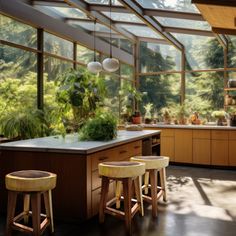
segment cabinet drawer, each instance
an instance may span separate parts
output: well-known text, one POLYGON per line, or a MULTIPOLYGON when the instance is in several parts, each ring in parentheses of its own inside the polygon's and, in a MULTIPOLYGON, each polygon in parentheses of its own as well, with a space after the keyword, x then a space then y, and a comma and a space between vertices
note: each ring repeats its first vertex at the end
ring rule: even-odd
POLYGON ((211 135, 211 134, 210 130, 193 130, 193 138, 196 139, 210 139, 211 135))
POLYGON ((117 158, 117 153, 115 149, 114 148, 112 149, 103 151, 95 153, 89 156, 92 158, 92 171, 96 170, 98 169, 98 165, 100 162, 104 162, 116 160, 117 158))
MULTIPOLYGON (((99 207, 101 195, 101 188, 97 189, 93 191, 92 192, 92 214, 93 216, 97 214, 98 214, 99 210, 99 207)), ((112 199, 115 195, 115 190, 114 186, 115 182, 111 183, 110 183, 109 187, 108 200, 112 199)))
POLYGON ((173 129, 162 129, 161 132, 161 136, 164 137, 170 137, 174 136, 175 130, 173 129))
POLYGON ((131 143, 130 143, 128 147, 128 156, 125 158, 129 158, 133 156, 140 155, 141 155, 142 151, 142 141, 136 141, 131 143))
POLYGON ((101 178, 99 177, 98 170, 96 170, 92 172, 92 190, 96 189, 100 187, 101 187, 101 178))
POLYGON ((236 131, 229 131, 229 139, 232 140, 236 140, 236 131))
POLYGON ((228 138, 228 131, 217 130, 213 130, 211 131, 212 137, 212 139, 221 140, 227 140, 228 138))

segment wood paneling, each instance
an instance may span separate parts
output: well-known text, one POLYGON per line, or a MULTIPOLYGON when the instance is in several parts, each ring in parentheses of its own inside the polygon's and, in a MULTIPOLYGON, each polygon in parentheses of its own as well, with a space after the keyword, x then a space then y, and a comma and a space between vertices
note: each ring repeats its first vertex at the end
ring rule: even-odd
POLYGON ((218 130, 213 130, 211 131, 212 139, 221 140, 228 140, 229 134, 229 132, 228 131, 218 130))
POLYGON ((193 139, 193 163, 196 164, 210 164, 211 162, 211 140, 209 139, 193 139))
POLYGON ((161 137, 173 137, 175 133, 175 129, 162 129, 161 133, 161 137))
POLYGON ((193 139, 210 139, 211 137, 211 131, 209 130, 193 130, 193 139))
POLYGON ((175 162, 192 163, 192 130, 176 129, 175 132, 175 162))
POLYGON ((218 165, 227 166, 229 162, 228 161, 228 140, 212 140, 211 147, 211 164, 214 165, 218 165))
POLYGON ((229 131, 229 140, 236 140, 236 131, 229 131))
POLYGON ((170 157, 170 161, 175 161, 175 156, 174 154, 175 150, 174 150, 175 148, 174 137, 168 137, 162 136, 161 141, 161 154, 162 156, 166 156, 170 157))
POLYGON ((236 140, 229 140, 229 165, 232 166, 236 166, 236 140))

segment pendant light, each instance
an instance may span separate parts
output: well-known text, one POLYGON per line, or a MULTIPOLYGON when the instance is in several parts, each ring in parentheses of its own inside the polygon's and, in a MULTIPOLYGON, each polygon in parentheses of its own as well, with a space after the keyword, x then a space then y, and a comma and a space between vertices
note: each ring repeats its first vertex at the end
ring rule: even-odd
POLYGON ((98 73, 102 70, 102 66, 100 62, 96 61, 96 18, 94 21, 94 61, 89 62, 87 65, 88 72, 89 70, 92 73, 98 73))
POLYGON ((104 59, 102 63, 103 68, 107 71, 110 72, 114 72, 118 70, 119 68, 119 61, 117 59, 113 58, 112 57, 112 44, 111 40, 112 42, 111 31, 111 11, 112 3, 111 1, 113 0, 109 0, 110 14, 110 53, 109 58, 104 59))

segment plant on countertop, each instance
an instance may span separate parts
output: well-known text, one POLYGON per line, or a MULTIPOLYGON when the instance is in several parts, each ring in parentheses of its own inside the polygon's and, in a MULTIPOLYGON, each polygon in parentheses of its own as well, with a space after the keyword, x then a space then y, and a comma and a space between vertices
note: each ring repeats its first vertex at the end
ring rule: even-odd
POLYGON ((80 69, 79 71, 71 69, 60 75, 57 79, 55 84, 59 86, 56 96, 57 101, 61 104, 61 109, 63 110, 64 116, 62 119, 67 127, 70 127, 70 131, 74 132, 78 130, 78 128, 83 126, 83 125, 89 117, 94 116, 96 110, 102 102, 104 97, 103 96, 105 89, 98 77, 88 72, 84 69, 80 69), (72 108, 72 119, 70 114, 72 108))
POLYGON ((171 124, 171 119, 170 110, 166 107, 165 107, 161 109, 161 113, 165 124, 171 124))
POLYGON ((145 123, 146 124, 150 124, 152 120, 151 112, 153 108, 153 104, 152 103, 148 103, 144 106, 145 112, 145 117, 144 115, 145 123))
POLYGON ((182 103, 184 104, 179 105, 179 104, 172 107, 171 110, 173 115, 177 118, 178 122, 178 123, 183 125, 187 123, 187 118, 189 115, 189 109, 188 109, 186 104, 182 103))
POLYGON ((224 121, 225 123, 227 114, 224 110, 219 110, 217 111, 213 111, 211 115, 212 117, 217 119, 217 125, 222 126, 223 124, 224 121))
POLYGON ((6 137, 10 139, 26 139, 45 136, 48 135, 49 129, 47 122, 44 117, 44 115, 43 111, 39 110, 32 110, 34 111, 27 109, 23 110, 17 110, 9 112, 0 118, 0 129, 2 134, 6 137))
POLYGON ((79 140, 83 140, 106 141, 111 140, 117 136, 117 121, 115 117, 110 113, 106 112, 103 112, 99 111, 101 112, 97 112, 94 118, 89 119, 81 129, 79 133, 79 140))

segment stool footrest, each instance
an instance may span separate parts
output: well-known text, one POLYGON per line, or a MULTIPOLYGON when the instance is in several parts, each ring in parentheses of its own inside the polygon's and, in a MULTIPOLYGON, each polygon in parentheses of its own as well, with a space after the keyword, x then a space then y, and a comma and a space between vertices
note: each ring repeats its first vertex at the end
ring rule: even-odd
MULTIPOLYGON (((151 196, 143 195, 142 196, 144 201, 151 203, 152 201, 152 200, 151 196)), ((164 192, 165 191, 161 190, 157 193, 157 200, 158 200, 163 196, 164 192)))

